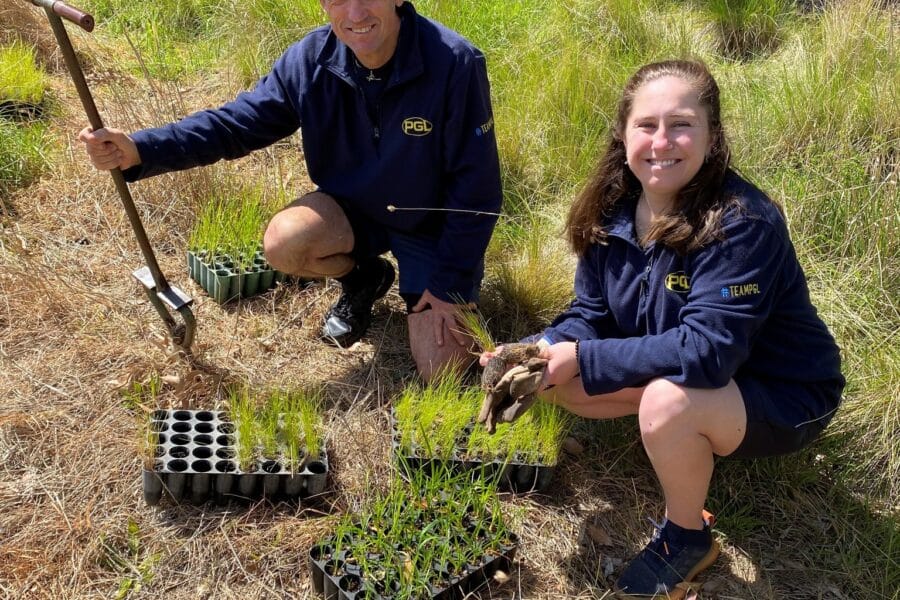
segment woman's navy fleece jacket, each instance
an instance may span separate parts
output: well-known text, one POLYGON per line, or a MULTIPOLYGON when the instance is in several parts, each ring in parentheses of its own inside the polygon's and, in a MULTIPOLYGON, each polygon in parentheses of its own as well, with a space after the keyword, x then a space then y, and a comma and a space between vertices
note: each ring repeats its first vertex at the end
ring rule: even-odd
POLYGON ((693 388, 719 388, 741 373, 768 381, 810 382, 841 381, 839 351, 832 336, 812 305, 805 277, 798 261, 781 212, 762 192, 733 173, 729 173, 725 192, 739 199, 740 207, 729 210, 723 221, 723 239, 684 256, 658 243, 642 249, 635 240, 633 200, 608 221, 608 245, 593 244, 578 262, 575 283, 576 300, 542 335, 552 342, 582 340, 579 344, 579 367, 585 391, 592 396, 628 387, 639 387, 658 377, 693 388))
POLYGON ((458 34, 417 14, 408 1, 398 9, 402 22, 393 70, 373 120, 367 112, 363 94, 351 76, 354 56, 327 26, 320 27, 289 48, 254 88, 218 109, 198 112, 168 126, 133 133, 143 163, 125 172, 129 181, 242 156, 301 130, 304 153, 310 177, 319 188, 384 227, 434 238, 438 248, 438 263, 428 289, 443 301, 470 293, 473 279, 489 241, 497 216, 462 212, 388 211, 389 204, 399 208, 440 208, 498 213, 501 205, 500 174, 484 55, 458 34))

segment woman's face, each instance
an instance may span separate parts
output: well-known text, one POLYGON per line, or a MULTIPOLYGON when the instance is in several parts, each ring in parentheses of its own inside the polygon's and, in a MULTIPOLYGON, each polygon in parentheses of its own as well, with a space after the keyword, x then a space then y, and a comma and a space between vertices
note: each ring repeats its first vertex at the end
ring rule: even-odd
POLYGON ((641 183, 645 196, 653 203, 671 205, 677 193, 694 177, 701 167, 710 148, 710 135, 707 110, 699 104, 696 91, 680 78, 673 76, 667 76, 646 83, 636 91, 631 110, 626 122, 623 138, 628 166, 641 183))

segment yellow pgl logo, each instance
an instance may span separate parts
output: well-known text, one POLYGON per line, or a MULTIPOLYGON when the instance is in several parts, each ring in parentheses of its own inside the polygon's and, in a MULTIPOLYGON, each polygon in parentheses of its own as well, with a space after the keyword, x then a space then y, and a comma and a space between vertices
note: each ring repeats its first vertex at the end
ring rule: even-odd
POLYGON ((414 136, 424 136, 429 134, 433 128, 432 123, 425 119, 420 117, 411 117, 405 119, 402 123, 402 129, 404 134, 414 136))
POLYGON ((669 290, 678 293, 686 293, 690 291, 690 281, 688 276, 682 271, 668 273, 665 280, 665 287, 669 290))

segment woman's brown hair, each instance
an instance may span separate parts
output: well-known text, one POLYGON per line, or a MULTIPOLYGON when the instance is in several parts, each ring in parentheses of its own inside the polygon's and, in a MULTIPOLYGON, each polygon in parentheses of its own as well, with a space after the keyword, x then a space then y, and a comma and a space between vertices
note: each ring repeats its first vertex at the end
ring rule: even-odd
POLYGON ((567 237, 574 251, 582 256, 591 243, 605 243, 607 235, 603 225, 623 199, 640 195, 642 185, 627 166, 623 133, 637 92, 643 85, 660 78, 671 76, 684 80, 697 92, 699 103, 707 113, 711 147, 706 160, 692 180, 676 194, 675 210, 656 221, 642 242, 657 241, 683 254, 696 250, 719 236, 722 216, 732 200, 723 196, 723 183, 730 164, 730 155, 721 120, 719 88, 704 62, 688 60, 671 60, 644 65, 628 80, 618 105, 616 121, 606 149, 593 174, 571 207, 565 227, 567 237))

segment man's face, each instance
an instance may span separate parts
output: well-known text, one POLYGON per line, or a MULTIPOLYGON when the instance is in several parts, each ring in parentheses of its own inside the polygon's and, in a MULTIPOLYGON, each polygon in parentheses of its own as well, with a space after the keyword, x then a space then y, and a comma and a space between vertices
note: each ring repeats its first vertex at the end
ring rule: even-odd
POLYGON ((395 9, 403 4, 404 0, 319 0, 328 17, 335 35, 350 48, 358 60, 368 68, 377 68, 385 64, 392 56, 396 48, 400 29, 400 18, 395 9))

